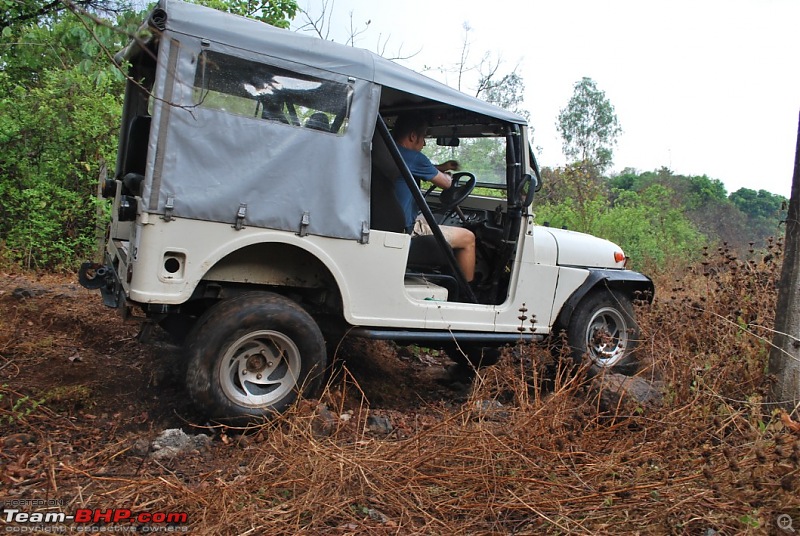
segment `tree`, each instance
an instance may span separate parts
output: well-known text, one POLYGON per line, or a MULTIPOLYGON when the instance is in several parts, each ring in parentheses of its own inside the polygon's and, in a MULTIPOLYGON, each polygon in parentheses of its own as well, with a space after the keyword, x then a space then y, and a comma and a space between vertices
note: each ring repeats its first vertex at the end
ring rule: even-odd
POLYGON ((602 171, 612 163, 612 149, 621 130, 614 108, 603 91, 598 89, 595 82, 591 78, 585 77, 580 81, 575 83, 573 95, 565 108, 560 111, 557 123, 557 128, 563 139, 564 154, 573 161, 583 162, 602 171))
POLYGON ((296 0, 190 0, 194 3, 253 19, 281 28, 288 28, 291 20, 295 17, 298 10, 296 0))
POLYGON ((96 13, 113 14, 118 14, 131 9, 128 2, 115 0, 0 0, 0 28, 5 36, 5 28, 22 24, 35 23, 54 16, 69 9, 80 9, 96 13))
POLYGON ((93 248, 96 210, 95 195, 99 162, 113 160, 118 130, 122 90, 122 75, 113 67, 103 49, 119 49, 125 39, 122 33, 105 26, 86 25, 72 14, 58 13, 39 24, 20 24, 5 32, 0 41, 4 50, 12 49, 14 53, 2 55, 0 73, 0 239, 6 256, 29 268, 70 267, 89 255, 93 248))
MULTIPOLYGON (((4 256, 29 268, 71 268, 93 254, 97 209, 96 190, 100 163, 114 161, 125 77, 110 58, 129 41, 141 23, 145 13, 125 10, 126 0, 0 0, 0 15, 3 28, 0 34, 0 247, 4 256)), ((295 0, 197 0, 208 5, 280 26, 286 26, 296 10, 295 0)))
POLYGON ((775 320, 775 332, 769 358, 769 372, 774 378, 771 396, 773 401, 792 413, 800 414, 800 121, 798 127, 795 161, 791 192, 786 223, 785 251, 781 275, 778 286, 779 291, 775 320))
POLYGON ((498 79, 494 79, 495 70, 488 74, 482 74, 480 78, 478 91, 476 92, 476 96, 492 104, 494 104, 506 110, 516 113, 530 121, 530 113, 523 107, 523 103, 525 87, 523 79, 515 70, 503 76, 498 79))

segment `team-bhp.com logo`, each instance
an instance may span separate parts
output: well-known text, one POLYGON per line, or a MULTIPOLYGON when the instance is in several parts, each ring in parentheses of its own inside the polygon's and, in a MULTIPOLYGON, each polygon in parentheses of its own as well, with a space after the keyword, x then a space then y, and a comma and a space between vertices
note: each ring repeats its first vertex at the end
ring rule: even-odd
POLYGON ((148 532, 159 533, 188 532, 188 514, 184 512, 135 512, 129 509, 78 509, 71 515, 61 512, 24 511, 19 508, 6 506, 2 513, 6 533, 30 533, 35 532, 58 533, 79 532, 88 533, 131 532, 148 532))

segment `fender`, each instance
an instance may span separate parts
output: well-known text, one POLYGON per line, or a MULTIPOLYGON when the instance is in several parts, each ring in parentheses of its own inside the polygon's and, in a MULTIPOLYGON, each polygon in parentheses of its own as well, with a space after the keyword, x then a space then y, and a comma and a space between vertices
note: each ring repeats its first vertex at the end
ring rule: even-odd
POLYGON ((621 291, 632 299, 643 299, 652 304, 655 288, 651 279, 641 273, 629 270, 594 269, 589 267, 589 275, 581 286, 576 289, 565 302, 559 313, 554 326, 563 329, 568 325, 574 312, 583 298, 591 291, 598 287, 621 291))

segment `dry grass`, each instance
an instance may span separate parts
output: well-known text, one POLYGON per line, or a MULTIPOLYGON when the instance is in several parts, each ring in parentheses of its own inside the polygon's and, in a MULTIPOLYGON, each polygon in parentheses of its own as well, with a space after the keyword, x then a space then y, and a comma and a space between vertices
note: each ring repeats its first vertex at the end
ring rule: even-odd
MULTIPOLYGON (((520 534, 561 533, 728 534, 778 532, 774 521, 782 512, 794 516, 795 526, 800 525, 800 437, 786 429, 766 401, 770 381, 765 372, 781 246, 771 245, 771 260, 752 252, 753 259, 737 260, 727 251, 709 252, 705 263, 686 273, 662 278, 656 303, 641 310, 643 374, 666 382, 663 405, 615 415, 602 413, 582 377, 559 372, 548 348, 526 347, 508 353, 498 366, 481 370, 467 401, 458 405, 434 405, 401 414, 388 409, 397 431, 382 437, 367 430, 366 417, 377 410, 365 402, 347 406, 363 392, 355 377, 344 373, 324 398, 337 414, 353 409, 353 419, 337 422, 329 435, 318 434, 316 403, 303 402, 281 418, 239 437, 226 430, 210 450, 165 463, 130 455, 130 436, 85 447, 79 456, 55 456, 68 429, 51 410, 25 415, 19 430, 54 429, 52 438, 38 442, 25 459, 4 460, 6 493, 33 498, 66 498, 65 512, 84 507, 188 512, 193 534, 520 534)), ((80 442, 91 434, 80 428, 69 440, 80 442)))

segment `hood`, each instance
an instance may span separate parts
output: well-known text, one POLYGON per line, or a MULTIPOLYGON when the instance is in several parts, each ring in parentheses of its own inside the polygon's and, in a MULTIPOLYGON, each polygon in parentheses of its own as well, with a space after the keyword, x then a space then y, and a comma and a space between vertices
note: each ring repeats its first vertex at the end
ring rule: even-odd
POLYGON ((623 269, 625 264, 625 257, 621 247, 607 240, 583 233, 548 227, 540 227, 553 237, 557 245, 557 264, 561 266, 591 267, 623 269))

